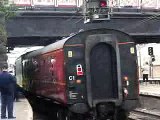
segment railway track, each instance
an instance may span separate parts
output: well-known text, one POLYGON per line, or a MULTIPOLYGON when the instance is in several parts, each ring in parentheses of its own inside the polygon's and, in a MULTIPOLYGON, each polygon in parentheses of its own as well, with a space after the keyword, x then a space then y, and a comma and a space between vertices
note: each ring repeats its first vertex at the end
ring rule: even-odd
POLYGON ((34 112, 34 115, 33 120, 48 120, 47 116, 44 115, 40 113, 34 112))
MULTIPOLYGON (((138 108, 134 110, 130 113, 129 120, 160 120, 160 97, 158 96, 150 95, 146 95, 142 94, 144 95, 140 95, 140 108, 138 108)), ((36 114, 36 117, 35 115, 34 120, 48 120, 47 117, 40 114, 36 114)))
POLYGON ((153 111, 152 109, 152 111, 141 109, 136 109, 132 111, 130 115, 130 119, 135 120, 160 120, 160 112, 158 111, 153 111))
POLYGON ((149 94, 144 95, 146 94, 141 94, 140 97, 140 108, 138 108, 132 111, 130 114, 129 118, 132 120, 160 120, 160 96, 148 95, 149 94))

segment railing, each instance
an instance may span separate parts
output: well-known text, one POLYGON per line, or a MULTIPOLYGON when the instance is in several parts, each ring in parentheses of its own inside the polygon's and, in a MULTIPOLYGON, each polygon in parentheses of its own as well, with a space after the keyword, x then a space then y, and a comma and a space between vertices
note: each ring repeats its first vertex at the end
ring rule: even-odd
MULTIPOLYGON (((37 6, 46 7, 44 6, 49 6, 54 8, 55 7, 61 7, 65 8, 72 7, 76 7, 78 8, 82 6, 83 4, 83 0, 10 0, 11 5, 13 2, 15 5, 24 7, 28 6, 32 6, 32 7, 37 6)), ((120 8, 123 7, 131 8, 146 9, 159 9, 160 7, 160 0, 109 0, 109 5, 107 6, 120 8)))
POLYGON ((128 7, 141 8, 139 9, 146 8, 151 8, 156 9, 160 8, 160 0, 111 0, 110 2, 110 6, 117 7, 128 7))

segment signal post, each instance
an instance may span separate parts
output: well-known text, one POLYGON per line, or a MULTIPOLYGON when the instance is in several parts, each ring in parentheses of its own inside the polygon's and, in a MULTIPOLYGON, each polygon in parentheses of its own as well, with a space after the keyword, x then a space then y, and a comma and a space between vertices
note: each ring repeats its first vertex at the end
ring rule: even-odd
POLYGON ((109 7, 109 1, 107 0, 88 0, 88 1, 86 0, 84 3, 84 13, 85 19, 84 21, 85 23, 99 21, 110 20, 110 16, 112 9, 113 8, 109 7))
POLYGON ((150 57, 149 63, 150 69, 149 73, 150 71, 150 77, 154 78, 153 77, 153 63, 155 60, 155 56, 153 51, 153 47, 148 47, 148 54, 150 57))

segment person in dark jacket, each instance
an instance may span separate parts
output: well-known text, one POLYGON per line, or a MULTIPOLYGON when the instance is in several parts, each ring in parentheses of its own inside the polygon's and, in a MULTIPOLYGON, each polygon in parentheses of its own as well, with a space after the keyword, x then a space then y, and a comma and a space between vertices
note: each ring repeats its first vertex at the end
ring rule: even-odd
POLYGON ((14 77, 15 81, 15 87, 14 96, 14 100, 17 102, 19 102, 19 86, 17 85, 17 81, 16 77, 13 72, 14 71, 9 71, 10 74, 14 77))
POLYGON ((5 66, 2 68, 2 72, 0 74, 0 82, 1 98, 1 119, 5 119, 7 118, 6 115, 6 109, 8 112, 8 119, 12 119, 17 118, 13 116, 13 110, 14 94, 15 80, 13 76, 7 72, 7 66, 5 66))

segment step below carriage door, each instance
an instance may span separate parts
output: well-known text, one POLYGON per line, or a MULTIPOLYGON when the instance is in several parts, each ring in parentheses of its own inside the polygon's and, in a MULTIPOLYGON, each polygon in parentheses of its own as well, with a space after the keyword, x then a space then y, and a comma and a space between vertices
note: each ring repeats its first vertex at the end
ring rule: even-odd
POLYGON ((91 35, 87 37, 85 48, 86 69, 87 85, 88 102, 90 106, 96 106, 96 104, 103 102, 110 102, 120 103, 122 99, 122 94, 120 88, 121 88, 120 71, 120 60, 118 47, 117 43, 117 39, 113 35, 107 34, 100 34, 96 35, 91 35))

